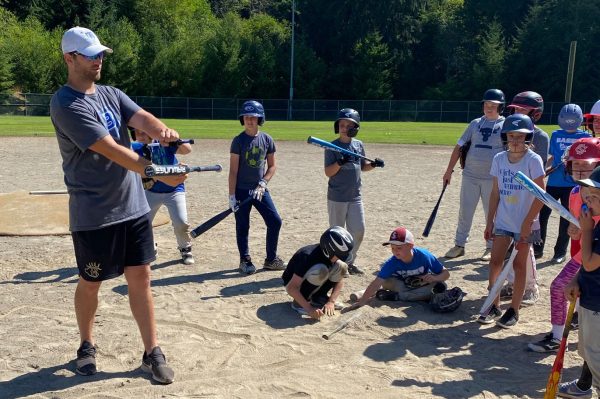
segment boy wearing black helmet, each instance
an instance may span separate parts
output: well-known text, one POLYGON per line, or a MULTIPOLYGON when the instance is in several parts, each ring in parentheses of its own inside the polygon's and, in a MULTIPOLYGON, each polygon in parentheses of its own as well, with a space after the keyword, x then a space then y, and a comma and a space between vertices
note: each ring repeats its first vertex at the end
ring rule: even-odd
MULTIPOLYGON (((465 254, 465 246, 469 239, 469 235, 475 211, 480 200, 483 206, 485 215, 487 215, 489 199, 492 188, 492 177, 489 173, 493 157, 503 150, 500 133, 504 119, 501 115, 505 102, 505 97, 502 91, 497 89, 489 89, 483 94, 482 104, 484 115, 471 121, 460 138, 452 153, 446 170, 443 176, 443 185, 450 184, 453 171, 462 154, 464 161, 460 163, 463 168, 461 186, 458 222, 455 237, 455 246, 445 254, 446 258, 456 258, 465 254), (468 147, 468 154, 465 159, 464 154, 468 147)), ((481 257, 482 260, 489 260, 492 245, 491 241, 487 241, 485 250, 481 257)))
POLYGON ((324 315, 333 315, 336 308, 335 302, 339 295, 343 286, 343 279, 348 273, 348 267, 345 262, 350 258, 354 244, 354 240, 350 233, 340 226, 335 226, 328 229, 322 234, 319 244, 313 244, 300 248, 291 258, 282 276, 283 282, 287 292, 293 299, 292 308, 301 314, 306 314, 317 320, 324 315), (332 290, 330 297, 327 293, 332 290))
POLYGON ((236 237, 240 258, 240 271, 245 274, 255 274, 256 268, 251 259, 248 242, 248 238, 250 223, 250 212, 253 205, 262 217, 267 227, 266 238, 266 256, 263 267, 270 270, 284 270, 286 265, 277 254, 278 239, 282 221, 272 200, 267 185, 276 172, 275 155, 275 145, 272 137, 258 129, 265 122, 265 112, 261 103, 252 100, 244 102, 239 117, 240 123, 244 126, 244 130, 233 139, 230 150, 229 189, 229 205, 235 213, 236 225, 236 237), (252 196, 252 201, 237 209, 239 203, 252 196))
MULTIPOLYGON (((372 170, 377 167, 384 167, 384 161, 376 157, 373 163, 360 158, 346 155, 332 151, 325 151, 324 166, 325 174, 329 178, 327 195, 329 222, 330 226, 342 226, 347 228, 354 238, 354 246, 349 263, 349 274, 365 274, 355 263, 356 255, 364 236, 365 230, 364 212, 361 194, 361 172, 372 170)), ((362 142, 356 139, 360 126, 360 115, 355 109, 345 108, 339 111, 338 116, 334 124, 334 131, 339 134, 339 138, 331 142, 335 145, 364 156, 365 150, 362 142)))

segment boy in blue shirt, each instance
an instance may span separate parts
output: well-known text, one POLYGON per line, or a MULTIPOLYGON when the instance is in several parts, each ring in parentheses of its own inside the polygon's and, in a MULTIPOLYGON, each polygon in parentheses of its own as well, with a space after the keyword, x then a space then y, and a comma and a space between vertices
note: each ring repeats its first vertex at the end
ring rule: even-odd
POLYGON ((381 245, 390 245, 393 256, 387 259, 383 264, 375 279, 371 282, 358 302, 344 309, 344 311, 354 310, 368 303, 381 287, 387 290, 393 291, 398 294, 397 299, 404 301, 427 301, 431 298, 433 286, 438 282, 445 282, 449 277, 449 272, 433 254, 426 249, 414 246, 414 235, 404 227, 397 227, 391 234, 389 240, 381 245), (419 278, 420 283, 408 282, 419 278))

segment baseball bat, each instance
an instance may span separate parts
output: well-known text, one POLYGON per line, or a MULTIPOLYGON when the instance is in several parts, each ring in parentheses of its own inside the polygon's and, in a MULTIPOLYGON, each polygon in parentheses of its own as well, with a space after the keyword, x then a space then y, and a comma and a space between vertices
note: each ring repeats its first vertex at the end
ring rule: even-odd
MULTIPOLYGON (((172 142, 169 143, 169 147, 176 147, 183 144, 194 144, 194 139, 179 139, 178 141, 172 142)), ((162 145, 158 142, 153 142, 149 144, 147 144, 147 146, 152 147, 157 147, 162 145)))
POLYGON ((232 213, 238 210, 242 206, 252 201, 252 197, 248 197, 243 201, 236 206, 235 211, 229 208, 219 213, 190 231, 190 235, 192 238, 196 238, 213 227, 219 223, 232 213))
POLYGON ((519 170, 514 176, 514 180, 518 182, 535 196, 539 200, 550 208, 556 211, 561 216, 579 228, 579 221, 566 209, 555 199, 550 195, 548 194, 533 181, 519 170))
POLYGON ((185 165, 154 165, 154 164, 146 167, 144 171, 146 177, 163 176, 168 176, 181 175, 186 174, 192 172, 205 172, 209 171, 220 172, 222 171, 222 166, 218 164, 214 165, 204 166, 199 166, 193 167, 185 165))
POLYGON ((428 237, 431 229, 436 218, 439 207, 446 188, 448 183, 444 183, 442 191, 432 212, 427 222, 424 230, 422 234, 423 236, 424 237, 428 237))
POLYGON ((51 195, 68 194, 68 191, 66 190, 44 190, 40 191, 29 191, 29 194, 32 195, 51 195))
POLYGON ((363 316, 364 310, 363 308, 362 310, 351 316, 344 321, 340 322, 331 332, 323 334, 322 337, 323 339, 328 340, 335 334, 342 330, 346 327, 352 322, 363 316))
POLYGON ((558 351, 550 374, 547 382, 545 396, 544 394, 544 399, 553 399, 556 397, 563 367, 564 357, 568 340, 568 336, 571 328, 571 322, 575 307, 576 301, 572 301, 569 307, 567 317, 564 328, 560 346, 558 351))
POLYGON ((489 312, 495 299, 499 295, 501 288, 509 273, 512 268, 513 263, 518 251, 515 246, 508 260, 504 264, 503 268, 496 280, 494 284, 491 288, 488 295, 481 308, 479 314, 482 316, 486 316, 489 312))
POLYGON ((334 151, 351 156, 353 156, 364 159, 370 162, 374 163, 375 161, 361 154, 355 153, 346 149, 340 147, 334 144, 320 139, 315 137, 309 136, 307 140, 308 143, 330 150, 334 151))

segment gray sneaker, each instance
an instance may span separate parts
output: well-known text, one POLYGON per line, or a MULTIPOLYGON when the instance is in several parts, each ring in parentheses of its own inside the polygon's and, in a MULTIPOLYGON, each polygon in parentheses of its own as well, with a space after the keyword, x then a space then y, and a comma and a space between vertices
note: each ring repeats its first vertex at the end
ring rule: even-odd
POLYGON ((521 304, 523 305, 521 306, 531 306, 535 304, 538 301, 539 297, 539 289, 537 286, 533 289, 526 289, 523 296, 521 304))
POLYGON ((557 397, 566 398, 578 398, 591 399, 593 395, 593 391, 591 387, 586 390, 581 390, 577 385, 578 379, 572 381, 559 384, 557 397))
POLYGON ((444 257, 450 259, 459 257, 465 255, 465 248, 461 246, 456 245, 447 252, 444 257))
POLYGON ((240 260, 239 268, 242 273, 249 275, 253 274, 256 272, 256 268, 252 262, 251 258, 250 256, 246 256, 246 257, 240 260))
POLYGON ((93 375, 97 373, 96 360, 95 358, 96 354, 96 346, 92 345, 89 341, 83 341, 80 347, 77 351, 76 366, 76 372, 81 375, 88 376, 93 375))
POLYGON ((508 282, 501 288, 500 295, 500 299, 503 300, 509 300, 512 298, 513 292, 513 284, 509 282, 508 282))
POLYGON ((281 271, 286 269, 287 265, 279 256, 276 256, 273 260, 269 260, 265 259, 263 266, 264 269, 271 270, 281 271))
POLYGON ((141 368, 144 371, 152 374, 152 378, 156 381, 162 384, 171 384, 174 380, 174 371, 167 364, 166 359, 160 348, 157 346, 148 354, 144 351, 141 368))

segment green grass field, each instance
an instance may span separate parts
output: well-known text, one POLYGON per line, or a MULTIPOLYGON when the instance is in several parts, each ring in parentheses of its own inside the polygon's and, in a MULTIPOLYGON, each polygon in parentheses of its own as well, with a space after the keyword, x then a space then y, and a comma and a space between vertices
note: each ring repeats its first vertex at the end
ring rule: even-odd
MULTIPOLYGON (((362 141, 374 143, 415 144, 446 145, 454 145, 467 125, 466 123, 393 122, 362 122, 359 137, 362 141)), ((241 130, 239 122, 234 120, 196 120, 164 119, 163 121, 170 127, 178 131, 183 138, 230 139, 241 130)), ((309 136, 314 136, 327 140, 333 139, 333 122, 294 121, 267 121, 263 129, 277 140, 304 141, 309 136)), ((49 117, 4 116, 0 116, 0 136, 34 137, 39 136, 54 136, 54 130, 49 117)), ((550 134, 557 126, 545 125, 540 127, 550 134)))

